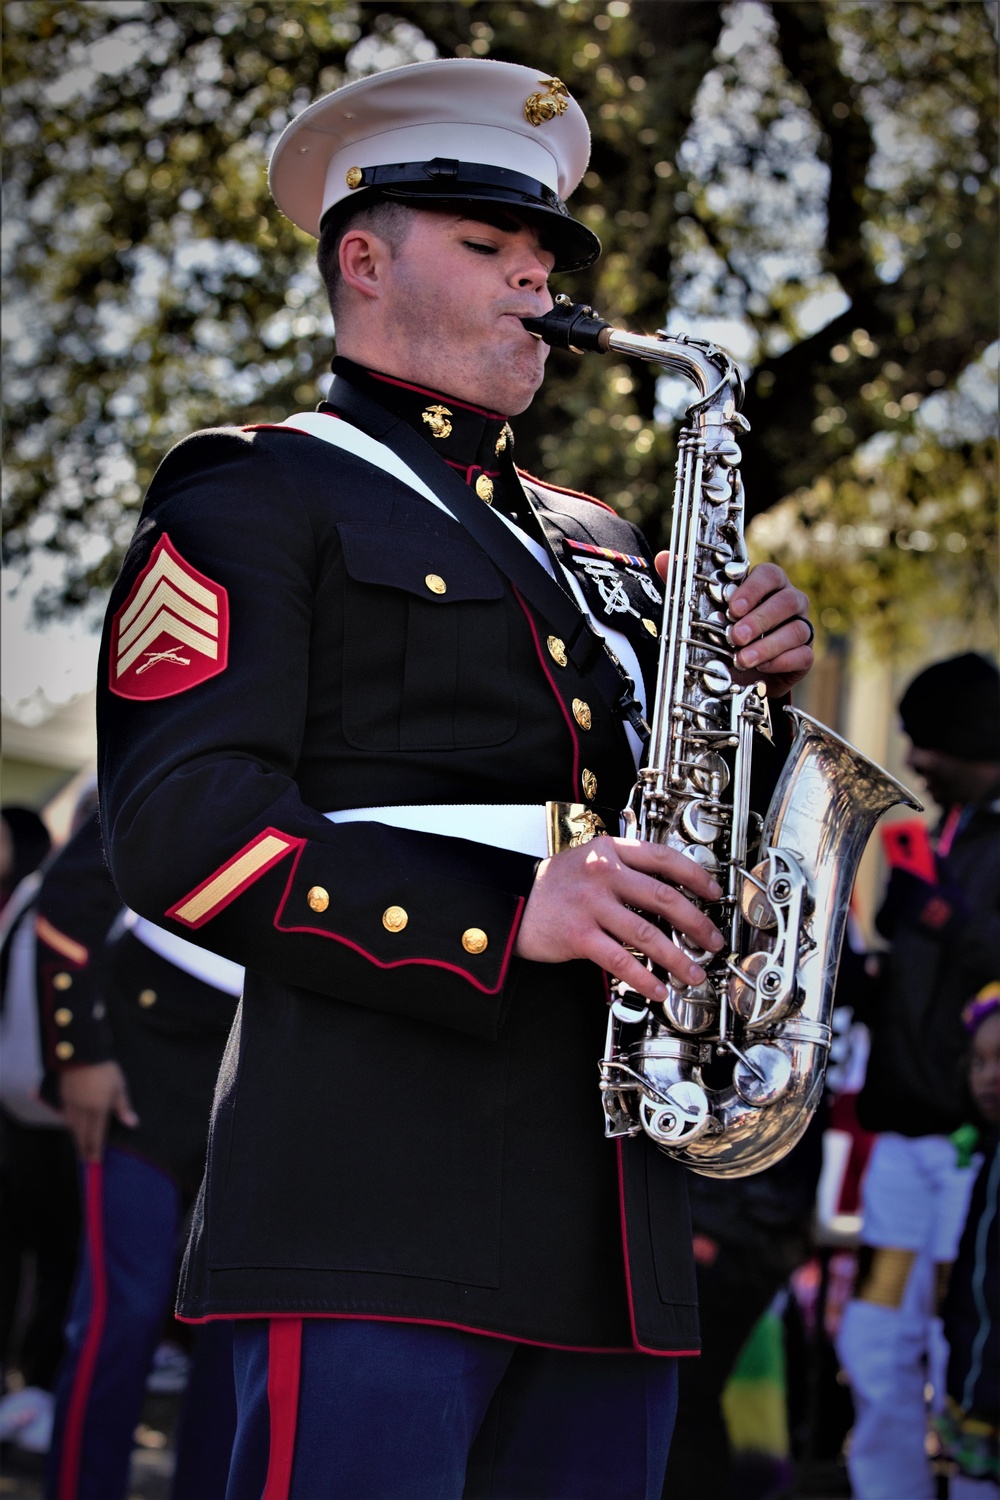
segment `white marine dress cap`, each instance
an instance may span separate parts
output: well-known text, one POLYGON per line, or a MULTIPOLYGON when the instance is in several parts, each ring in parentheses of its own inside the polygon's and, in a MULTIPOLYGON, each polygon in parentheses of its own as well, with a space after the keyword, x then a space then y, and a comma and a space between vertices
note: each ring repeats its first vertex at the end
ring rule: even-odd
POLYGON ((583 111, 560 80, 520 65, 489 59, 437 59, 387 70, 347 84, 310 105, 285 128, 270 159, 269 185, 276 204, 292 222, 317 238, 328 214, 340 222, 352 209, 385 198, 431 203, 490 202, 511 207, 537 223, 556 259, 555 270, 578 270, 592 263, 600 253, 600 242, 590 229, 571 217, 564 201, 580 183, 589 158, 590 134, 583 111))

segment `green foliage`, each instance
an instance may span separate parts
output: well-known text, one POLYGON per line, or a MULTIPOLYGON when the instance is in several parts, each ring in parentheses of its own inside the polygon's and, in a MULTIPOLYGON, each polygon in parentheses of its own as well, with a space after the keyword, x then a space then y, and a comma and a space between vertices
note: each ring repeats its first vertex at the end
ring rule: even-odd
MULTIPOLYGON (((561 278, 563 289, 634 329, 692 328, 731 343, 751 370, 746 411, 753 425, 744 470, 751 511, 806 492, 819 508, 802 528, 801 569, 847 627, 869 608, 852 591, 865 588, 819 540, 823 524, 850 526, 884 488, 901 511, 893 537, 923 528, 921 488, 957 494, 969 473, 986 496, 990 449, 983 441, 930 440, 915 424, 926 398, 949 388, 995 336, 996 50, 989 7, 976 0, 790 0, 722 6, 711 0, 416 0, 379 4, 300 0, 248 5, 232 0, 10 0, 4 5, 7 273, 5 329, 6 557, 18 565, 40 546, 67 557, 66 603, 80 603, 110 582, 155 463, 186 430, 221 422, 266 420, 317 401, 332 348, 332 329, 306 237, 281 218, 266 195, 265 160, 281 129, 308 101, 349 77, 436 53, 501 57, 565 78, 585 109, 595 134, 591 166, 573 204, 606 243, 596 271, 561 278), (849 479, 859 445, 880 432, 894 435, 883 476, 849 479), (929 471, 898 455, 931 453, 929 471)), ((689 400, 647 366, 554 354, 544 392, 517 425, 518 459, 545 479, 600 493, 662 540, 667 527, 673 447, 669 418, 689 400)), ((981 518, 960 508, 948 523, 967 541, 963 553, 887 546, 885 629, 906 630, 926 575, 969 560, 981 518)), ((987 586, 955 591, 963 608, 987 586)))

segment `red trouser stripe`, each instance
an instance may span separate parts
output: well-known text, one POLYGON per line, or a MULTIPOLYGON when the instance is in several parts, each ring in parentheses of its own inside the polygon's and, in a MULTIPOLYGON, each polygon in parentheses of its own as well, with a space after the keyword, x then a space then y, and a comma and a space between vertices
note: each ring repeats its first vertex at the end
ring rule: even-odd
POLYGON ((302 1320, 294 1317, 270 1320, 269 1337, 268 1393, 270 1425, 270 1446, 267 1476, 262 1500, 288 1500, 290 1492, 296 1432, 301 1360, 302 1320))
POLYGON ((60 1463, 58 1493, 59 1500, 74 1500, 78 1492, 79 1476, 86 1412, 107 1314, 108 1294, 103 1232, 102 1197, 102 1164, 89 1162, 85 1167, 85 1223, 91 1275, 91 1313, 73 1381, 67 1412, 60 1463))

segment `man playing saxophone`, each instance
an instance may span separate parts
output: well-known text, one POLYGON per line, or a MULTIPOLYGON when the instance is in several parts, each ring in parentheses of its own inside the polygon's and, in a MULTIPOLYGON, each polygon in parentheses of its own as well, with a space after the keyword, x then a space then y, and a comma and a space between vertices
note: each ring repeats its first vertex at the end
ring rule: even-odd
MULTIPOLYGON (((321 408, 273 425, 194 434, 170 453, 155 478, 110 605, 103 647, 100 722, 104 831, 115 881, 134 910, 247 966, 246 990, 218 1083, 207 1168, 180 1288, 182 1317, 235 1320, 239 1421, 229 1496, 345 1497, 659 1495, 673 1417, 676 1355, 697 1352, 697 1318, 683 1170, 645 1139, 605 1142, 595 1074, 607 1023, 607 973, 652 1001, 705 972, 667 933, 706 953, 724 942, 706 907, 722 893, 710 874, 671 848, 606 836, 548 855, 546 803, 572 806, 580 827, 616 826, 642 755, 643 711, 655 679, 662 604, 654 563, 638 532, 599 501, 542 484, 517 470, 512 423, 541 384, 547 351, 520 322, 551 309, 550 274, 591 265, 601 247, 563 203, 587 167, 586 119, 561 82, 514 65, 471 59, 431 61, 362 79, 315 103, 286 130, 271 161, 271 187, 280 209, 314 235, 337 329, 334 381, 321 408)), ((783 695, 812 664, 805 599, 777 566, 752 569, 727 602, 737 665, 783 695)))

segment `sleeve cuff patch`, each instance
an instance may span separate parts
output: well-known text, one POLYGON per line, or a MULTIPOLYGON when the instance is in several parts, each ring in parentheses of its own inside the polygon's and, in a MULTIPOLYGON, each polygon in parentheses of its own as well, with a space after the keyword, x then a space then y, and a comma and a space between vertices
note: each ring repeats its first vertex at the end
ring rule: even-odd
POLYGON ((193 928, 199 927, 214 917, 291 850, 300 848, 304 841, 269 827, 168 911, 165 915, 193 928))

